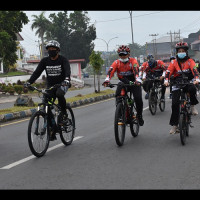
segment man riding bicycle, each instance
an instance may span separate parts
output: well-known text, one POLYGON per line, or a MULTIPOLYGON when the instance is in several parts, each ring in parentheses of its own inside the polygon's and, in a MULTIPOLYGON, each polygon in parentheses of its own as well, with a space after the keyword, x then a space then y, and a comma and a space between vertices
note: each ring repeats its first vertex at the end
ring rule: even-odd
MULTIPOLYGON (((61 108, 62 112, 63 120, 67 117, 66 108, 66 100, 64 96, 71 85, 70 82, 70 77, 71 73, 69 61, 63 56, 59 55, 60 49, 60 45, 57 41, 53 40, 52 40, 47 43, 46 48, 48 52, 49 56, 42 59, 33 73, 29 80, 27 81, 26 86, 28 86, 36 81, 40 76, 45 69, 47 77, 46 79, 47 81, 47 88, 49 88, 55 85, 56 84, 61 84, 61 86, 52 90, 50 94, 54 99, 58 98, 58 103, 61 108)), ((56 138, 55 134, 51 134, 53 135, 51 140, 56 139, 56 138)), ((55 129, 58 127, 53 127, 53 131, 54 133, 58 130, 55 129)))
POLYGON ((102 84, 105 86, 109 85, 110 81, 116 71, 117 73, 118 78, 120 81, 117 87, 115 95, 116 99, 116 102, 118 102, 118 97, 120 96, 121 90, 123 87, 123 83, 126 84, 132 84, 135 82, 136 84, 131 87, 135 102, 136 103, 137 115, 139 121, 139 125, 143 127, 144 121, 142 116, 143 110, 143 102, 142 97, 141 82, 142 82, 138 75, 139 73, 139 65, 136 59, 131 57, 130 56, 130 51, 129 47, 125 45, 121 45, 118 49, 117 51, 119 56, 119 59, 115 60, 108 70, 108 73, 104 83, 102 84))
POLYGON ((166 69, 164 62, 160 60, 155 60, 152 54, 147 56, 147 61, 143 63, 143 64, 140 69, 140 75, 142 75, 143 83, 143 88, 146 93, 145 98, 146 99, 148 99, 150 90, 152 88, 153 84, 151 80, 147 80, 150 78, 150 79, 158 77, 160 77, 160 80, 162 85, 161 96, 161 100, 164 100, 165 96, 165 94, 166 88, 164 84, 163 86, 164 80, 166 69))
POLYGON ((179 88, 177 88, 175 83, 181 81, 179 80, 183 80, 183 76, 186 76, 189 81, 193 81, 194 85, 186 85, 184 89, 186 91, 185 92, 189 93, 191 105, 191 110, 193 115, 197 115, 199 113, 198 112, 194 106, 194 105, 198 104, 198 101, 196 97, 196 89, 195 84, 199 84, 199 74, 195 66, 195 62, 188 55, 188 50, 189 48, 187 43, 185 42, 180 42, 175 45, 176 51, 176 59, 171 62, 167 69, 165 79, 165 85, 168 86, 171 75, 174 75, 174 79, 172 89, 172 112, 169 125, 173 126, 171 130, 170 129, 170 134, 176 133, 177 131, 178 122, 179 118, 179 104, 180 92, 179 88))

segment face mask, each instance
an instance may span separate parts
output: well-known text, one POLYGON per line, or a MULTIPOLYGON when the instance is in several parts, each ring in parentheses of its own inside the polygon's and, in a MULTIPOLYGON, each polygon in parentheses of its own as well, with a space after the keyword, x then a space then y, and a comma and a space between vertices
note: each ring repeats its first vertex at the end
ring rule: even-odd
POLYGON ((129 60, 129 58, 125 58, 125 59, 120 58, 119 60, 124 63, 124 62, 128 62, 129 60))
POLYGON ((179 59, 182 59, 186 57, 186 53, 184 51, 183 53, 179 53, 177 54, 179 59))
POLYGON ((50 57, 55 57, 57 54, 58 53, 57 50, 48 50, 48 53, 50 57))

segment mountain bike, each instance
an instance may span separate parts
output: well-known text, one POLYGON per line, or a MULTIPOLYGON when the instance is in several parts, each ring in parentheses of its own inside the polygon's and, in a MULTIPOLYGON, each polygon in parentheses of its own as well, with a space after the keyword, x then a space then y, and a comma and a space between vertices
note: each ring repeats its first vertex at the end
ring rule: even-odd
POLYGON ((180 132, 180 136, 181 144, 184 145, 186 144, 186 137, 190 136, 189 135, 189 127, 193 127, 191 124, 191 106, 190 101, 189 94, 184 91, 185 86, 189 85, 193 85, 193 83, 189 83, 186 79, 183 79, 180 83, 180 81, 172 85, 176 85, 180 90, 181 95, 180 93, 179 106, 180 104, 179 110, 180 112, 179 117, 179 121, 178 128, 180 132))
POLYGON ((154 77, 156 78, 150 78, 146 80, 150 80, 152 82, 152 86, 149 93, 149 100, 148 98, 149 105, 149 109, 152 115, 155 115, 157 110, 157 105, 158 103, 161 112, 164 112, 165 108, 165 99, 161 99, 162 93, 162 85, 160 81, 160 78, 158 77, 154 77))
MULTIPOLYGON (((130 130, 131 134, 133 137, 137 137, 139 132, 139 122, 137 116, 137 112, 135 103, 131 90, 128 89, 131 87, 133 87, 133 85, 127 84, 123 84, 122 87, 121 93, 119 97, 117 97, 116 104, 116 108, 114 122, 114 126, 115 140, 118 146, 122 146, 124 143, 125 138, 126 126, 130 126, 130 130)), ((112 84, 110 83, 107 87, 113 88, 113 87, 119 85, 117 84, 112 84)))
POLYGON ((60 134, 60 138, 64 145, 66 145, 66 146, 71 144, 73 140, 75 132, 75 118, 72 110, 69 104, 67 104, 66 108, 67 116, 63 116, 61 111, 61 107, 57 104, 55 103, 55 99, 50 96, 48 92, 49 91, 60 86, 62 84, 57 84, 49 89, 45 89, 41 90, 36 87, 30 86, 28 86, 29 89, 38 91, 38 92, 43 95, 41 97, 42 101, 43 102, 38 104, 38 110, 31 116, 28 127, 28 143, 31 151, 36 157, 40 157, 44 155, 49 147, 49 143, 51 139, 52 135, 52 133, 56 134, 58 133, 60 134), (56 133, 54 132, 56 127, 56 133))

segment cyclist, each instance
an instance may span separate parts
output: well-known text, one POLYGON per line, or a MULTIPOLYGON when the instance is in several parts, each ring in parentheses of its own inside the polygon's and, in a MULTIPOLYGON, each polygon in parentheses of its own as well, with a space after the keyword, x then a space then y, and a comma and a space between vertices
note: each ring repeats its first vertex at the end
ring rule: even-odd
POLYGON ((142 95, 141 84, 142 80, 140 79, 138 75, 139 71, 139 65, 136 59, 131 57, 130 56, 130 49, 127 45, 122 45, 118 48, 117 52, 119 56, 119 59, 115 60, 110 67, 108 71, 107 76, 104 83, 102 84, 105 86, 109 85, 110 81, 116 71, 117 73, 118 78, 120 81, 117 87, 115 95, 116 99, 116 102, 118 102, 118 96, 120 96, 121 90, 123 86, 123 82, 125 84, 133 84, 133 82, 136 82, 136 85, 135 85, 131 88, 134 98, 136 104, 137 112, 137 116, 139 121, 139 125, 143 127, 144 122, 142 114, 143 112, 143 104, 142 95))
MULTIPOLYGON (((165 85, 168 86, 169 84, 169 79, 171 75, 174 75, 174 83, 175 83, 181 80, 182 78, 181 74, 183 74, 188 77, 188 80, 193 80, 194 82, 192 83, 197 84, 198 84, 199 80, 198 74, 199 76, 199 74, 195 66, 195 62, 188 56, 188 50, 189 48, 187 43, 185 42, 180 42, 175 45, 176 51, 176 59, 171 62, 167 69, 165 79, 165 85)), ((177 128, 179 117, 179 106, 180 90, 174 85, 172 87, 172 112, 169 124, 172 126, 171 131, 170 129, 170 134, 172 134, 177 132, 177 128)), ((193 115, 197 115, 199 113, 198 112, 194 106, 194 105, 198 104, 198 101, 196 97, 196 89, 195 85, 189 85, 185 87, 185 91, 190 95, 191 106, 191 110, 193 115)))
MULTIPOLYGON (((60 49, 60 45, 57 41, 53 40, 51 40, 46 44, 46 48, 48 52, 49 56, 42 59, 28 81, 27 80, 26 86, 28 86, 36 81, 44 70, 46 71, 47 79, 47 88, 51 88, 50 87, 55 85, 56 84, 61 84, 63 85, 58 88, 56 90, 56 88, 51 91, 50 94, 54 100, 57 96, 58 100, 58 104, 60 105, 62 112, 63 120, 66 119, 67 115, 66 110, 66 100, 64 96, 71 85, 70 82, 70 77, 71 73, 69 61, 63 56, 59 55, 60 49)), ((55 135, 57 127, 52 127, 53 132, 51 140, 57 139, 55 135)))
POLYGON ((149 95, 149 92, 152 86, 152 81, 150 80, 147 79, 149 78, 156 77, 160 77, 160 79, 162 86, 161 96, 161 100, 164 100, 165 96, 166 86, 165 88, 164 82, 164 78, 166 70, 165 63, 161 60, 155 60, 152 54, 147 56, 147 61, 143 63, 143 64, 140 70, 143 75, 142 78, 144 82, 143 83, 143 88, 146 93, 145 98, 146 99, 148 99, 149 95))
MULTIPOLYGON (((170 86, 170 90, 169 99, 172 99, 172 85, 174 78, 174 77, 172 74, 170 78, 170 84, 171 82, 170 86)), ((170 62, 173 62, 171 61, 176 59, 176 57, 175 56, 171 56, 170 58, 170 62)))

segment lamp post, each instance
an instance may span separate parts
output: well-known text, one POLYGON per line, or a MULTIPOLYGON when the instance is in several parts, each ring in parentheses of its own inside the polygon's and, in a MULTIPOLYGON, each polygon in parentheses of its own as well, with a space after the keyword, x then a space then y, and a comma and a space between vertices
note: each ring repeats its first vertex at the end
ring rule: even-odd
MULTIPOLYGON (((107 53, 108 55, 108 50, 109 42, 114 39, 119 37, 114 37, 110 39, 109 39, 107 43, 104 39, 100 38, 95 38, 98 39, 102 40, 106 43, 107 49, 107 53)), ((107 55, 107 66, 109 66, 109 62, 108 57, 107 55)))
POLYGON ((133 34, 133 30, 132 17, 132 11, 129 11, 131 23, 131 28, 132 40, 132 44, 134 44, 133 34))

